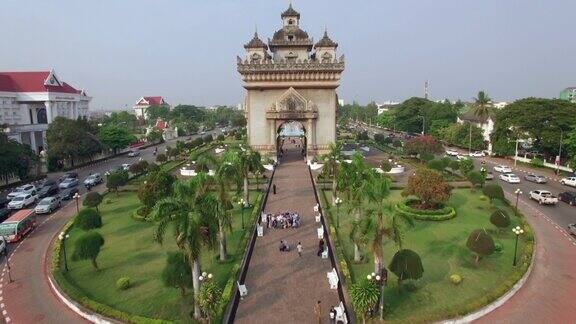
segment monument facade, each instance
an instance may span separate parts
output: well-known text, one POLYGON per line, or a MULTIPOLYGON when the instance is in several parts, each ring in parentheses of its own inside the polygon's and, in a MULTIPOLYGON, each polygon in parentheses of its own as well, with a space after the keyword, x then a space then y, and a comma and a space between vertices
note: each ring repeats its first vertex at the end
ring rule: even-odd
POLYGON ((343 55, 337 58, 336 51, 338 44, 329 38, 327 31, 316 44, 300 26, 300 14, 290 6, 281 15, 283 25, 266 44, 256 34, 245 46, 245 58, 237 57, 237 68, 243 80, 243 87, 247 90, 244 104, 247 121, 248 142, 251 147, 265 155, 274 157, 278 154, 280 130, 285 123, 299 122, 304 130, 306 151, 308 157, 326 153, 330 144, 336 142, 336 113, 338 98, 336 93, 345 64, 343 55))

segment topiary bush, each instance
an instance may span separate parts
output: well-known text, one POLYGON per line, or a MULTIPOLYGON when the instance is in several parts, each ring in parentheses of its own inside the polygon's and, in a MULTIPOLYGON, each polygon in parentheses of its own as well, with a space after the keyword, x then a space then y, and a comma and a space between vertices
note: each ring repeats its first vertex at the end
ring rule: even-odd
POLYGON ((460 275, 456 274, 452 274, 450 277, 450 279, 451 283, 455 285, 459 285, 462 281, 462 277, 460 275))
POLYGON ((497 184, 489 184, 484 186, 483 190, 483 194, 489 198, 491 203, 494 199, 496 199, 504 200, 504 194, 503 190, 501 186, 497 184))
POLYGON ((492 238, 485 229, 477 229, 472 232, 469 237, 467 241, 467 246, 471 251, 475 253, 476 257, 475 257, 477 265, 483 256, 491 255, 495 250, 495 246, 494 242, 492 238))
POLYGON ((504 229, 510 226, 511 222, 509 215, 503 210, 499 209, 492 213, 490 218, 490 222, 500 230, 504 229))
POLYGON ((438 209, 425 210, 413 208, 409 206, 412 202, 416 202, 419 200, 409 200, 402 202, 398 203, 395 207, 396 212, 408 217, 419 220, 424 221, 441 221, 451 219, 456 216, 456 210, 452 207, 448 206, 438 209))
POLYGON ((116 288, 119 290, 125 290, 129 288, 130 286, 130 278, 128 277, 120 277, 116 282, 116 288))
POLYGON ((420 256, 412 250, 407 249, 403 249, 395 253, 390 263, 389 268, 398 278, 398 289, 401 289, 402 281, 406 279, 411 279, 416 280, 422 277, 424 271, 420 256))
POLYGON ((428 167, 428 168, 436 170, 442 173, 445 167, 444 164, 441 160, 435 159, 428 161, 427 165, 428 167))
POLYGON ((75 217, 75 226, 85 231, 89 231, 89 230, 102 227, 102 220, 99 212, 94 209, 90 208, 86 208, 81 210, 75 217))

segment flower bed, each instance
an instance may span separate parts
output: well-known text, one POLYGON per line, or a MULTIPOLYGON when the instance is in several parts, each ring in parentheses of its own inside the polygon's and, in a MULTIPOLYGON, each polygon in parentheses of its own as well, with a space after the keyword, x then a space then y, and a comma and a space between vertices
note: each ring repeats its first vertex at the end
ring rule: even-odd
POLYGON ((447 206, 439 209, 429 210, 417 209, 409 206, 410 204, 418 201, 419 200, 410 199, 401 202, 395 205, 395 208, 397 212, 415 219, 423 221, 442 221, 451 219, 456 217, 456 211, 453 207, 447 206))

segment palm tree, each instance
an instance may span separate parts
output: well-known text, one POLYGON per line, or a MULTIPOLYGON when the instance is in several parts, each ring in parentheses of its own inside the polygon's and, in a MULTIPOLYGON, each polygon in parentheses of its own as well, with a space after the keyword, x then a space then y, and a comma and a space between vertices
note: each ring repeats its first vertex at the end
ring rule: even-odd
POLYGON ((484 119, 488 117, 490 113, 490 109, 492 105, 492 101, 490 97, 483 91, 479 91, 479 92, 476 98, 474 98, 473 111, 474 115, 482 119, 484 119))
POLYGON ((324 156, 324 162, 326 170, 331 174, 332 178, 332 202, 334 203, 336 199, 337 191, 337 182, 339 166, 340 162, 342 158, 341 145, 337 143, 332 143, 329 147, 329 153, 324 156))
POLYGON ((174 229, 173 235, 177 245, 180 250, 187 255, 190 265, 193 278, 194 304, 194 314, 195 318, 199 319, 201 314, 197 298, 200 292, 200 284, 199 280, 200 270, 200 260, 201 250, 204 245, 211 246, 213 245, 215 231, 214 226, 215 222, 212 214, 204 208, 207 204, 205 195, 199 195, 198 185, 200 183, 193 178, 185 182, 176 182, 174 186, 174 192, 171 197, 167 197, 157 202, 153 209, 151 216, 158 224, 154 234, 154 238, 158 243, 162 244, 169 226, 172 225, 174 229))
POLYGON ((231 162, 237 169, 238 174, 243 177, 244 194, 244 198, 247 204, 250 204, 249 197, 249 185, 248 178, 251 173, 256 172, 262 168, 261 157, 259 153, 249 148, 248 149, 242 147, 241 146, 239 150, 235 150, 233 154, 228 154, 227 157, 226 162, 231 162))

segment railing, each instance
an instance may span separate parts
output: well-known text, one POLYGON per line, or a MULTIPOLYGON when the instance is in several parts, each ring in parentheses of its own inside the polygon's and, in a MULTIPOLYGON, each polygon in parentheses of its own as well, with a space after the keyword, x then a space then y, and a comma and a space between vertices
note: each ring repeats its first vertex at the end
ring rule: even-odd
MULTIPOLYGON (((240 284, 244 284, 253 251, 257 237, 257 226, 253 226, 252 234, 247 251, 241 265, 237 280, 240 284)), ((235 318, 236 313, 240 299, 240 295, 237 284, 235 284, 232 300, 231 300, 223 317, 222 323, 233 323, 235 318)), ((262 219, 261 214, 266 205, 275 172, 276 169, 274 169, 269 179, 264 198, 261 200, 256 219, 256 225, 260 225, 262 219)))
POLYGON ((342 301, 345 309, 345 313, 347 317, 349 322, 354 322, 351 312, 349 311, 348 302, 347 297, 346 299, 345 289, 342 283, 343 282, 342 278, 344 277, 341 272, 337 261, 335 257, 333 244, 329 237, 329 228, 327 227, 321 204, 318 195, 313 175, 310 167, 308 167, 310 178, 313 188, 315 198, 318 208, 318 212, 321 216, 321 223, 323 227, 325 233, 324 238, 327 244, 329 252, 329 257, 333 268, 335 268, 338 274, 339 279, 338 284, 338 293, 340 301, 342 301))

